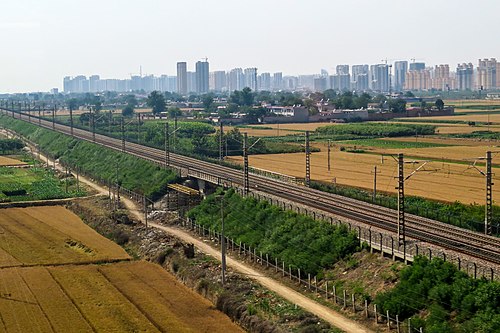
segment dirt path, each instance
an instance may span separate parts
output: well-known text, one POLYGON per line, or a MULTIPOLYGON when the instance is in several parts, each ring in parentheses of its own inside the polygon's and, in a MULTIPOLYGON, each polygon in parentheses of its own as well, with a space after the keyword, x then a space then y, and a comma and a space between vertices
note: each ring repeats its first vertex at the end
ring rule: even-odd
MULTIPOLYGON (((358 333, 359 332, 374 332, 365 327, 335 311, 312 300, 290 288, 271 278, 263 275, 259 272, 228 255, 227 260, 228 266, 240 273, 248 276, 275 293, 326 321, 332 325, 346 332, 358 333)), ((149 223, 150 226, 154 227, 176 236, 186 242, 191 243, 201 251, 215 258, 220 258, 220 252, 180 229, 176 228, 163 226, 155 223, 149 223)), ((121 200, 128 210, 140 221, 144 224, 144 215, 133 201, 127 198, 122 196, 121 200)), ((108 195, 108 190, 101 186, 84 177, 80 176, 80 181, 93 188, 103 195, 108 195)), ((57 164, 56 167, 61 167, 57 164)))
MULTIPOLYGON (((334 311, 333 310, 314 301, 273 279, 268 277, 248 266, 229 256, 227 258, 227 265, 240 273, 248 276, 256 281, 268 289, 276 293, 289 301, 314 314, 338 328, 346 332, 372 332, 372 331, 334 311)), ((196 238, 178 228, 168 227, 154 223, 150 223, 151 226, 172 234, 187 242, 192 243, 201 251, 213 257, 220 258, 220 252, 196 238)))

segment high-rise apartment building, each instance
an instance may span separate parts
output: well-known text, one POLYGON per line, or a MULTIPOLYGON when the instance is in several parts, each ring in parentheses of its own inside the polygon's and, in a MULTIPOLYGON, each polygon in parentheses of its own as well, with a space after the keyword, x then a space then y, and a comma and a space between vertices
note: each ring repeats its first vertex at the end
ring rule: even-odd
POLYGON ((257 68, 246 68, 244 72, 245 82, 245 87, 247 87, 254 91, 257 91, 257 68))
POLYGON ((196 72, 192 72, 188 71, 187 74, 187 90, 188 94, 196 93, 197 89, 196 78, 196 72))
POLYGON ((394 64, 394 90, 398 92, 402 91, 404 87, 406 79, 406 74, 408 71, 408 61, 396 61, 394 64))
POLYGON ((276 91, 279 90, 283 89, 283 76, 282 72, 277 72, 273 74, 272 87, 272 89, 276 91))
POLYGON ((188 92, 187 63, 185 62, 178 62, 177 65, 177 92, 181 95, 186 95, 188 92))
POLYGON ((454 89, 455 85, 450 75, 450 71, 449 66, 448 64, 443 64, 439 65, 436 65, 434 70, 434 74, 432 88, 445 91, 454 89))
POLYGON ((209 65, 208 61, 198 61, 195 66, 196 70, 196 93, 201 94, 203 94, 208 93, 209 89, 209 65))
POLYGON ((271 74, 269 73, 262 73, 258 78, 259 82, 258 86, 258 90, 263 91, 270 91, 271 89, 271 74))
POLYGON ((228 83, 229 91, 241 90, 244 88, 245 84, 245 79, 242 68, 235 68, 230 71, 228 77, 228 83))
POLYGON ((405 90, 417 91, 428 90, 432 89, 432 83, 430 70, 425 69, 423 70, 410 70, 406 75, 406 81, 404 87, 405 90))
POLYGON ((336 68, 336 74, 339 75, 345 75, 350 74, 349 71, 349 65, 337 65, 336 68))
POLYGON ((353 65, 352 68, 351 85, 354 90, 359 91, 365 91, 369 89, 369 66, 367 65, 353 65))
POLYGON ((420 71, 425 70, 426 66, 425 63, 421 62, 412 62, 411 64, 410 62, 409 69, 411 71, 420 71))
POLYGON ((378 64, 370 66, 371 86, 370 85, 371 90, 381 92, 389 92, 389 66, 386 64, 378 64))
POLYGON ((481 60, 480 58, 478 62, 477 73, 477 90, 482 88, 486 90, 494 89, 500 86, 500 82, 497 81, 497 70, 498 64, 495 58, 487 59, 481 60))
POLYGON ((472 63, 462 63, 464 64, 459 64, 457 67, 456 73, 457 89, 460 90, 472 90, 474 87, 474 69, 472 63))

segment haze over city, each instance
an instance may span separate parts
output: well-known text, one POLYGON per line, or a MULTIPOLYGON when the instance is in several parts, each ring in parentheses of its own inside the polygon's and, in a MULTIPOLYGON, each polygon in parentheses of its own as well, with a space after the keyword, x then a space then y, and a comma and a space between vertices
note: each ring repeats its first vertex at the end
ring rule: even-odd
POLYGON ((491 40, 493 32, 500 31, 500 22, 495 17, 500 8, 498 1, 421 1, 417 3, 391 0, 376 1, 362 0, 349 2, 316 0, 308 1, 266 1, 258 0, 245 4, 229 0, 207 1, 196 0, 163 2, 153 0, 137 1, 74 1, 50 0, 42 1, 26 0, 22 1, 3 1, 0 7, 0 38, 2 42, 0 92, 47 91, 52 88, 62 88, 62 77, 67 76, 99 74, 103 77, 129 78, 131 74, 138 74, 141 65, 145 74, 175 74, 177 61, 187 61, 194 71, 194 63, 205 57, 209 58, 211 70, 226 70, 236 67, 257 67, 260 72, 282 72, 290 75, 319 73, 322 68, 332 71, 339 64, 380 63, 383 58, 391 61, 416 59, 431 65, 445 63, 453 67, 462 62, 476 63, 479 58, 500 57, 500 45, 491 40))

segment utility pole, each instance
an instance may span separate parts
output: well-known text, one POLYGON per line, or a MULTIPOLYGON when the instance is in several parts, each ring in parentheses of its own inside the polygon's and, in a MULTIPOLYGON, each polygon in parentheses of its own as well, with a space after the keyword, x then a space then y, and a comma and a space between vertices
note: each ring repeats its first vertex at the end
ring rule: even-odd
POLYGON ((138 120, 137 127, 137 141, 140 145, 140 127, 141 123, 140 125, 141 120, 140 118, 140 114, 137 114, 137 122, 138 120))
POLYGON ((41 124, 41 108, 39 104, 38 109, 38 122, 40 126, 41 124))
POLYGON ((73 109, 71 105, 70 105, 69 109, 70 115, 70 128, 71 136, 74 136, 73 127, 73 109))
POLYGON ((328 139, 327 149, 328 155, 328 171, 332 170, 331 169, 331 141, 332 140, 328 139))
POLYGON ((376 202, 377 188, 377 174, 381 172, 379 171, 377 171, 377 166, 374 166, 374 171, 372 172, 374 175, 374 184, 373 193, 372 202, 374 203, 376 202))
POLYGON ((306 131, 305 138, 305 144, 306 164, 306 170, 305 185, 308 187, 310 187, 310 152, 309 135, 309 131, 306 131))
POLYGON ((109 112, 109 118, 108 131, 109 136, 111 136, 112 131, 112 127, 113 117, 111 109, 109 112))
POLYGON ((95 110, 94 113, 91 113, 92 126, 92 130, 93 142, 95 142, 95 110))
POLYGON ((221 252, 222 256, 221 260, 222 266, 222 286, 226 285, 225 284, 225 280, 226 262, 226 242, 224 230, 224 194, 222 194, 221 197, 221 248, 221 252))
POLYGON ((122 148, 122 152, 125 152, 125 137, 124 120, 122 116, 121 118, 120 124, 121 128, 121 134, 122 148))
POLYGON ((223 154, 223 134, 224 136, 223 128, 223 124, 221 120, 222 119, 219 119, 220 123, 219 138, 219 158, 220 162, 222 162, 224 157, 223 154))
POLYGON ((486 194, 485 217, 485 235, 491 235, 492 233, 492 184, 493 186, 492 179, 492 152, 488 150, 486 158, 486 194))
POLYGON ((164 131, 164 144, 165 154, 164 159, 165 167, 167 168, 170 164, 170 139, 169 134, 170 136, 169 129, 169 125, 168 121, 165 122, 164 131))
POLYGON ((174 121, 174 128, 173 135, 174 133, 173 142, 173 147, 174 153, 176 150, 176 146, 177 142, 176 137, 177 137, 176 133, 178 128, 177 116, 175 116, 174 121))
POLYGON ((248 195, 249 189, 249 176, 248 165, 249 167, 248 158, 248 137, 247 133, 244 133, 243 151, 244 165, 244 196, 248 195))
POLYGON ((56 107, 54 104, 54 107, 52 111, 52 129, 55 130, 55 113, 56 107))
POLYGON ((404 157, 401 152, 398 156, 398 204, 397 209, 398 207, 397 232, 398 236, 399 244, 405 246, 405 208, 404 185, 404 157))

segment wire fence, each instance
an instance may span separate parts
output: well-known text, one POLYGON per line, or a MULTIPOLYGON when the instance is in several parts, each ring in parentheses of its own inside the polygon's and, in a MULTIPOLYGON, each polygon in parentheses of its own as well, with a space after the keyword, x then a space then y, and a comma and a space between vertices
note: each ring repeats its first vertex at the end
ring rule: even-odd
MULTIPOLYGON (((334 305, 339 307, 344 310, 363 316, 366 320, 373 320, 376 324, 385 325, 390 329, 399 332, 423 332, 422 327, 413 327, 411 323, 411 319, 400 320, 398 315, 392 315, 387 310, 384 314, 377 305, 361 295, 349 292, 345 289, 337 287, 334 282, 326 279, 321 280, 314 276, 305 273, 298 268, 288 264, 280 259, 256 250, 244 243, 235 241, 229 237, 224 237, 227 249, 235 256, 242 258, 271 271, 295 284, 309 292, 314 293, 316 297, 320 297, 334 305)), ((198 224, 193 220, 189 218, 181 218, 180 225, 201 237, 207 238, 221 245, 222 241, 222 234, 216 230, 198 224)))

